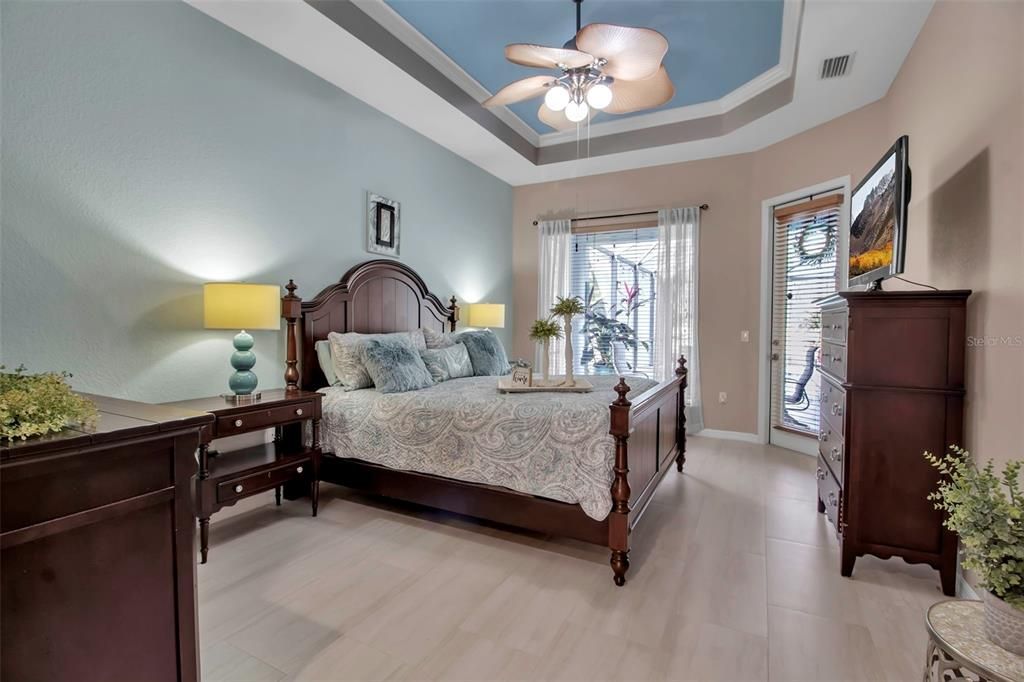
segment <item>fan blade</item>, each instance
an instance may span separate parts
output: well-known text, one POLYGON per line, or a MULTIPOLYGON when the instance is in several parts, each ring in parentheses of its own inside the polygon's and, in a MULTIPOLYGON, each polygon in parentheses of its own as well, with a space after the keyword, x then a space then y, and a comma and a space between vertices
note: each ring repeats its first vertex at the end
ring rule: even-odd
POLYGON ((651 29, 627 27, 608 24, 591 24, 582 28, 576 37, 576 44, 579 49, 607 60, 607 64, 602 68, 603 72, 617 79, 630 80, 641 80, 655 75, 669 47, 666 38, 658 32, 651 29))
POLYGON ((556 112, 549 109, 546 105, 542 103, 538 112, 539 119, 545 124, 558 131, 575 129, 576 124, 568 120, 563 111, 556 112))
POLYGON ((575 50, 548 47, 530 44, 510 44, 505 47, 505 55, 508 60, 514 63, 526 66, 542 68, 577 68, 589 65, 594 62, 594 57, 589 54, 575 50))
POLYGON ((654 75, 642 80, 615 80, 609 85, 613 94, 612 101, 603 111, 614 114, 622 114, 657 107, 670 101, 675 93, 675 88, 664 66, 658 69, 654 75))
POLYGON ((483 107, 496 107, 530 99, 543 95, 556 80, 550 76, 534 76, 515 81, 505 86, 492 96, 483 102, 483 107))
POLYGON ((588 118, 576 124, 569 120, 565 115, 564 111, 555 112, 549 109, 543 102, 538 112, 538 117, 542 122, 558 131, 575 130, 578 125, 585 124, 588 120, 592 119, 596 113, 593 109, 588 110, 588 118))

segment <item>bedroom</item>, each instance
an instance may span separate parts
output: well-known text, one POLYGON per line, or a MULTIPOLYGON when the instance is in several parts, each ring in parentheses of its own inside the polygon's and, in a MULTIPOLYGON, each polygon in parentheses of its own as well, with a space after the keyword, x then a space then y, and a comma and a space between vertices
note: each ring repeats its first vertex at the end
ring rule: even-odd
MULTIPOLYGON (((776 266, 794 215, 821 216, 831 231, 814 270, 841 291, 855 188, 902 135, 909 137, 903 279, 968 296, 946 304, 951 343, 941 349, 950 406, 936 450, 958 444, 1000 468, 1021 458, 1024 310, 1020 216, 1024 178, 1024 2, 584 1, 533 1, 127 2, 3 0, 0 4, 0 360, 5 372, 69 372, 66 381, 100 408, 99 423, 2 445, 4 679, 124 679, 841 679, 920 678, 929 640, 925 613, 949 591, 966 600, 983 598, 984 577, 958 567, 955 542, 928 517, 927 538, 887 559, 836 532, 843 522, 817 510, 845 472, 828 464, 828 425, 847 429, 847 467, 855 457, 852 420, 830 419, 828 348, 853 349, 822 327, 832 308, 801 327, 774 313, 796 282, 776 266), (464 377, 390 395, 372 389, 305 394, 327 385, 313 343, 336 332, 436 332, 460 354, 448 376, 495 351, 530 364, 542 384, 541 346, 530 333, 558 296, 581 297, 571 340, 576 377, 591 393, 499 393, 495 376, 464 377), (539 118, 547 98, 485 108, 484 101, 514 79, 554 74, 506 61, 508 42, 562 46, 580 23, 640 26, 663 34, 674 97, 639 112, 603 111, 559 132, 539 118), (212 283, 266 284, 257 321, 214 320, 212 283), (389 404, 354 446, 332 415, 368 395, 389 404), (274 455, 250 476, 220 475, 216 453, 235 449, 274 455), (174 432, 174 467, 142 466, 126 450, 174 432), (230 402, 229 375, 245 371, 252 352, 261 400, 230 402), (665 232, 684 242, 678 271, 657 266, 665 232), (594 305, 604 290, 620 292, 628 323, 594 305), (822 79, 823 60, 845 55, 845 74, 822 79), (129 634, 136 656, 122 659, 111 642, 129 634), (116 438, 125 440, 104 469, 94 463, 116 438), (635 390, 611 409, 619 376, 635 390), (438 408, 432 396, 444 391, 460 408, 438 408), (626 283, 594 253, 630 271, 626 283), (279 461, 272 438, 296 451, 279 461), (420 461, 385 462, 400 449, 420 461)), ((937 476, 903 489, 876 470, 879 531, 896 531, 912 508, 927 514, 937 476)), ((933 329, 877 383, 888 386, 937 344, 933 329)), ((882 431, 895 439, 921 418, 917 405, 892 409, 882 431)), ((564 343, 549 346, 550 375, 564 375, 564 343)), ((904 471, 930 473, 914 438, 904 471)), ((892 277, 881 294, 931 291, 892 277)), ((858 485, 847 469, 844 505, 858 485)), ((5 420, 18 397, 4 393, 5 420)))

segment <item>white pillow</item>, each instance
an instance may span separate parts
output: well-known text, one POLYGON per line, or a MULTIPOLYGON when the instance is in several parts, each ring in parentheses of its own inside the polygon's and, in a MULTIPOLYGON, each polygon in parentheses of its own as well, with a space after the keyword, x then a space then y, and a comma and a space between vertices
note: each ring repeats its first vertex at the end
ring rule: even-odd
POLYGON ((438 383, 452 379, 473 376, 474 372, 466 346, 461 343, 455 343, 450 346, 443 348, 421 350, 419 353, 423 360, 434 381, 438 383))
POLYGON ((339 383, 347 390, 353 390, 372 387, 373 382, 362 361, 361 354, 362 348, 368 340, 385 338, 405 340, 416 351, 427 348, 422 330, 414 331, 383 334, 340 333, 331 332, 328 336, 334 373, 339 383))
POLYGON ((338 380, 334 371, 330 343, 327 339, 315 342, 314 346, 319 365, 329 386, 333 386, 338 384, 338 380))

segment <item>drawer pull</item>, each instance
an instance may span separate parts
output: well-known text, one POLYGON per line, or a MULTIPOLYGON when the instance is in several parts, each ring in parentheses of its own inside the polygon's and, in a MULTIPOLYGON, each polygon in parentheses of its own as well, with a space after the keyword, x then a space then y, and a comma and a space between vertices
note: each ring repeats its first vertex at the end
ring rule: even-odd
POLYGON ((833 447, 830 452, 830 459, 835 462, 840 461, 840 455, 838 447, 833 447))
POLYGON ((835 493, 830 491, 828 495, 828 499, 830 506, 835 507, 837 506, 837 499, 835 493))
POLYGON ((834 416, 839 416, 842 414, 842 410, 841 406, 837 403, 833 403, 831 409, 831 414, 834 416))
POLYGON ((825 478, 825 473, 822 469, 822 468, 818 467, 817 470, 817 479, 820 480, 824 480, 825 478))
POLYGON ((834 330, 838 330, 842 329, 842 325, 840 324, 834 324, 830 327, 834 330))
POLYGON ((303 413, 303 409, 301 408, 297 408, 295 411, 296 415, 301 416, 303 413))
POLYGON ((240 419, 236 419, 234 423, 235 428, 236 427, 240 427, 243 425, 243 421, 240 419))
POLYGON ((234 488, 234 492, 236 493, 240 493, 243 491, 243 487, 241 484, 237 484, 234 488))
POLYGON ((819 442, 824 442, 828 440, 829 436, 830 435, 826 432, 821 432, 818 434, 818 438, 819 442))
POLYGON ((302 466, 298 466, 295 471, 299 474, 303 473, 303 469, 304 470, 302 466))

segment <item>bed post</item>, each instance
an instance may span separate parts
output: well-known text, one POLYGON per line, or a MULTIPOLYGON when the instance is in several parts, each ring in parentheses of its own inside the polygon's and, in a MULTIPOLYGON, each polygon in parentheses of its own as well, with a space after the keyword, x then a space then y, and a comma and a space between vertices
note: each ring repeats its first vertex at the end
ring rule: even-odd
POLYGON ((629 567, 629 500, 631 492, 628 480, 628 463, 627 442, 629 435, 631 402, 625 398, 630 389, 624 378, 620 377, 620 381, 614 388, 619 397, 610 405, 611 419, 610 433, 615 439, 614 477, 611 489, 612 509, 608 517, 609 545, 611 552, 610 564, 614 574, 614 581, 617 586, 622 586, 625 582, 625 575, 629 567))
POLYGON ((456 297, 453 294, 450 299, 450 311, 449 318, 450 332, 455 332, 457 323, 459 319, 459 308, 456 297))
POLYGON ((297 287, 291 278, 285 288, 288 292, 281 300, 282 317, 286 318, 287 324, 286 369, 284 375, 287 391, 294 391, 298 390, 299 373, 297 369, 297 351, 296 324, 301 314, 301 298, 295 295, 297 287))
POLYGON ((686 360, 684 356, 680 355, 675 373, 681 380, 679 386, 679 398, 677 404, 677 424, 676 428, 677 452, 676 463, 678 472, 682 472, 685 461, 686 437, 685 392, 688 385, 688 370, 686 366, 686 360))

